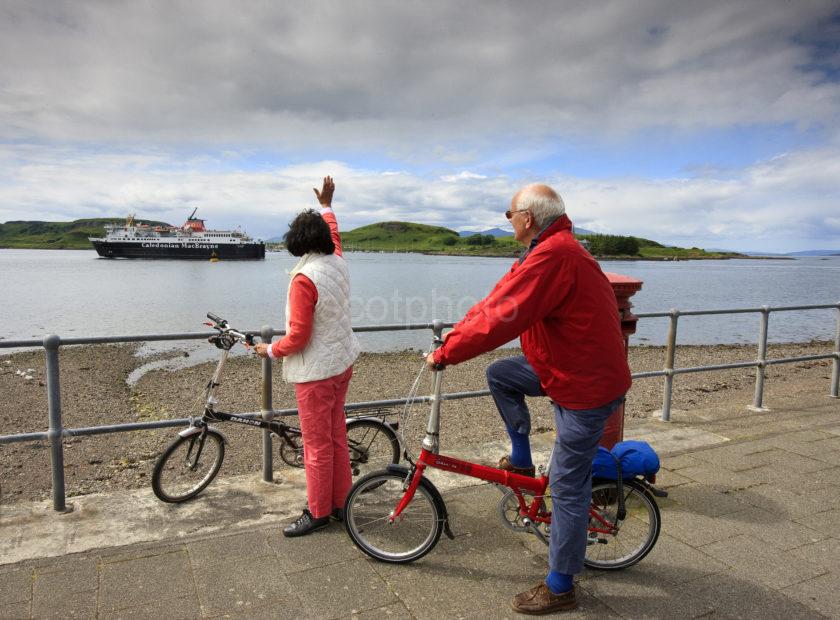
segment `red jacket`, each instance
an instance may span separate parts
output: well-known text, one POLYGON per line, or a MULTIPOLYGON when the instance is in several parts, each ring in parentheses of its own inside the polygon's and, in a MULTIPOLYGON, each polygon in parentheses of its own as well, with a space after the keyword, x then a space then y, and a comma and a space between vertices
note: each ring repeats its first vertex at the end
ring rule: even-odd
POLYGON ((540 234, 523 260, 517 261, 486 298, 474 305, 448 335, 434 357, 435 361, 445 364, 456 364, 496 348, 519 336, 523 353, 535 371, 546 394, 556 403, 571 409, 586 409, 602 406, 626 393, 631 384, 631 380, 614 292, 598 264, 573 236, 569 218, 563 215, 540 234))

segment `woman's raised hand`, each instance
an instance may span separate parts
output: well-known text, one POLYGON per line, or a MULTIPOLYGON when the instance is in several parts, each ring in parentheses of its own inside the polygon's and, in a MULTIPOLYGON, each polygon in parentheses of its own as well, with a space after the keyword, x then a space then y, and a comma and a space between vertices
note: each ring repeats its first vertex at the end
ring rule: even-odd
POLYGON ((317 188, 313 188, 314 191, 319 203, 324 207, 330 207, 335 187, 335 184, 329 175, 324 178, 321 192, 317 188))

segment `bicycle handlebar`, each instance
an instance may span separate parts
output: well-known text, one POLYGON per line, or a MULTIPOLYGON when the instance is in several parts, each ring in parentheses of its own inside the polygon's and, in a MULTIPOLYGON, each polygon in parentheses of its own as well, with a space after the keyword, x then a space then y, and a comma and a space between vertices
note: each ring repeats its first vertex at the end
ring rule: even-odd
POLYGON ((212 313, 208 312, 206 316, 212 321, 212 324, 207 324, 219 331, 221 335, 212 337, 208 340, 218 347, 228 349, 237 341, 244 341, 247 347, 255 345, 254 334, 241 332, 229 326, 228 321, 212 313), (233 336, 233 342, 228 342, 223 338, 226 336, 233 336))

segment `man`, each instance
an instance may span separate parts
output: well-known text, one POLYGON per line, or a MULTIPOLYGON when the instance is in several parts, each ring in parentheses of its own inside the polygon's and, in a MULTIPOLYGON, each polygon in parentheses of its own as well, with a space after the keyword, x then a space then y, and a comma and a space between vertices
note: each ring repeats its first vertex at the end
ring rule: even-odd
POLYGON ((488 367, 488 383, 511 438, 513 451, 498 464, 503 469, 533 476, 528 435, 531 420, 523 396, 545 394, 553 400, 557 433, 550 472, 553 512, 549 550, 550 571, 545 581, 513 598, 512 608, 519 613, 538 614, 575 608, 576 604, 573 576, 582 570, 587 541, 588 508, 591 497, 591 466, 606 420, 622 402, 631 382, 614 293, 598 264, 574 238, 562 198, 547 185, 533 184, 522 188, 513 198, 507 216, 513 226, 515 238, 527 249, 486 298, 476 304, 446 337, 444 344, 426 359, 431 369, 458 363, 494 349, 519 335, 524 356, 503 360, 488 367))

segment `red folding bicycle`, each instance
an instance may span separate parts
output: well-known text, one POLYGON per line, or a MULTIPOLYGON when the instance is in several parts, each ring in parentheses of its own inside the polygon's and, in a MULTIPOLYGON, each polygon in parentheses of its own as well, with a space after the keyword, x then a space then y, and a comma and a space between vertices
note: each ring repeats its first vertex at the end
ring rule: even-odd
MULTIPOLYGON (((551 501, 547 472, 533 478, 439 454, 439 441, 442 371, 434 371, 429 419, 420 454, 415 460, 405 448, 405 456, 411 467, 390 464, 385 470, 370 473, 356 482, 349 492, 345 505, 345 528, 356 545, 368 556, 390 563, 408 563, 423 557, 436 545, 444 532, 452 540, 446 506, 441 493, 424 474, 427 467, 480 479, 497 485, 504 490, 498 505, 498 512, 503 525, 512 530, 531 533, 547 545, 551 520, 551 501)), ((617 570, 636 564, 649 553, 657 541, 661 525, 660 511, 653 495, 664 497, 667 493, 657 489, 643 475, 630 478, 613 480, 593 479, 588 538, 585 565, 594 569, 617 570)), ((422 373, 422 369, 407 400, 406 414, 414 401, 422 373)), ((436 330, 433 348, 441 345, 440 331, 436 330)), ((400 425, 401 433, 406 426, 404 419, 400 425)))

